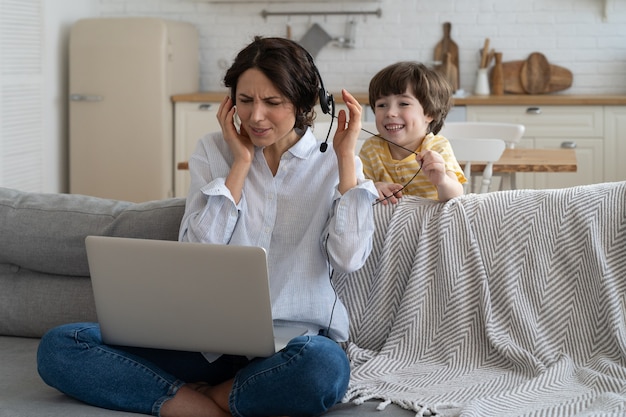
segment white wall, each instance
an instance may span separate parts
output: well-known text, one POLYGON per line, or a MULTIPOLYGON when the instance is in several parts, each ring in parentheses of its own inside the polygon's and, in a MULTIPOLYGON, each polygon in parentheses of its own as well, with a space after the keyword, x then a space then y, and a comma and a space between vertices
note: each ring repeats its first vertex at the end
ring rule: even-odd
POLYGON ((503 52, 504 61, 524 59, 533 51, 543 52, 550 62, 571 69, 574 74, 574 83, 566 93, 595 94, 626 94, 626 0, 606 0, 607 18, 603 20, 605 0, 528 0, 524 1, 496 0, 469 1, 465 0, 383 0, 379 2, 339 1, 330 2, 314 1, 289 3, 262 1, 243 3, 232 0, 226 5, 200 0, 101 0, 102 15, 149 15, 189 21, 197 26, 201 34, 202 73, 201 86, 203 90, 221 89, 222 69, 229 65, 235 52, 248 42, 254 34, 285 36, 287 23, 291 25, 294 39, 299 40, 311 24, 317 22, 332 36, 343 36, 348 16, 261 16, 261 11, 372 11, 382 8, 382 18, 356 16, 356 41, 354 50, 328 45, 319 52, 317 62, 327 88, 334 92, 344 87, 354 91, 366 91, 371 76, 382 67, 394 61, 407 59, 428 62, 432 60, 435 45, 442 38, 442 22, 452 22, 452 39, 459 45, 461 87, 469 91, 473 90, 479 51, 486 37, 490 38, 492 47, 503 52))

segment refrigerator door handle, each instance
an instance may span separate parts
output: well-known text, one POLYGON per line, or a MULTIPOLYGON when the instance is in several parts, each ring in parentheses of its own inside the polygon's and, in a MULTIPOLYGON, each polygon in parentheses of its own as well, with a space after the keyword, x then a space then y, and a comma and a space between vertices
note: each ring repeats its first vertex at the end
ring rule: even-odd
POLYGON ((105 98, 104 97, 99 95, 77 94, 71 94, 70 97, 70 101, 81 101, 94 102, 101 101, 105 98))

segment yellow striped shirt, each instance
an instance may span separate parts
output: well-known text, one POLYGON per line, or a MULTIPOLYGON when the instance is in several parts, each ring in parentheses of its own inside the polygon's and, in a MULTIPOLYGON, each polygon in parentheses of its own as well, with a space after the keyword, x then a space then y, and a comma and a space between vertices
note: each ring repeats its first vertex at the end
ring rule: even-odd
MULTIPOLYGON (((393 146, 380 138, 373 136, 365 141, 360 151, 359 156, 363 163, 364 176, 376 182, 398 183, 406 187, 401 191, 405 195, 413 195, 433 199, 438 199, 437 190, 422 170, 411 182, 407 184, 419 169, 419 164, 414 153, 402 160, 393 160, 388 146, 393 146)), ((430 133, 424 139, 421 144, 415 152, 420 152, 426 149, 433 150, 441 154, 445 162, 446 170, 455 173, 460 183, 464 183, 467 181, 461 168, 453 153, 450 143, 445 137, 430 133)))

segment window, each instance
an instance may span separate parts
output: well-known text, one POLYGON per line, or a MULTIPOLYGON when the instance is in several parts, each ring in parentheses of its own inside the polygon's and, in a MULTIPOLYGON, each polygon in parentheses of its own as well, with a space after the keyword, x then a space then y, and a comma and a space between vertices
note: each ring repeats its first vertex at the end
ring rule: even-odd
POLYGON ((0 0, 0 186, 30 191, 41 191, 43 179, 43 95, 42 6, 40 0, 0 0))

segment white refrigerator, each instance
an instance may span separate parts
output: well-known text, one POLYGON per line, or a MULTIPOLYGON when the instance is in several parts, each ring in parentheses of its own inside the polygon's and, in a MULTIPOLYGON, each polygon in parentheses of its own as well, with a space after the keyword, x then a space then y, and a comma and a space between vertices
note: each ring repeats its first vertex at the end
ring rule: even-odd
POLYGON ((166 198, 174 196, 174 108, 171 95, 193 93, 199 90, 198 34, 196 28, 189 23, 153 18, 130 18, 99 18, 78 20, 70 31, 69 60, 69 189, 72 193, 137 202, 166 198))

